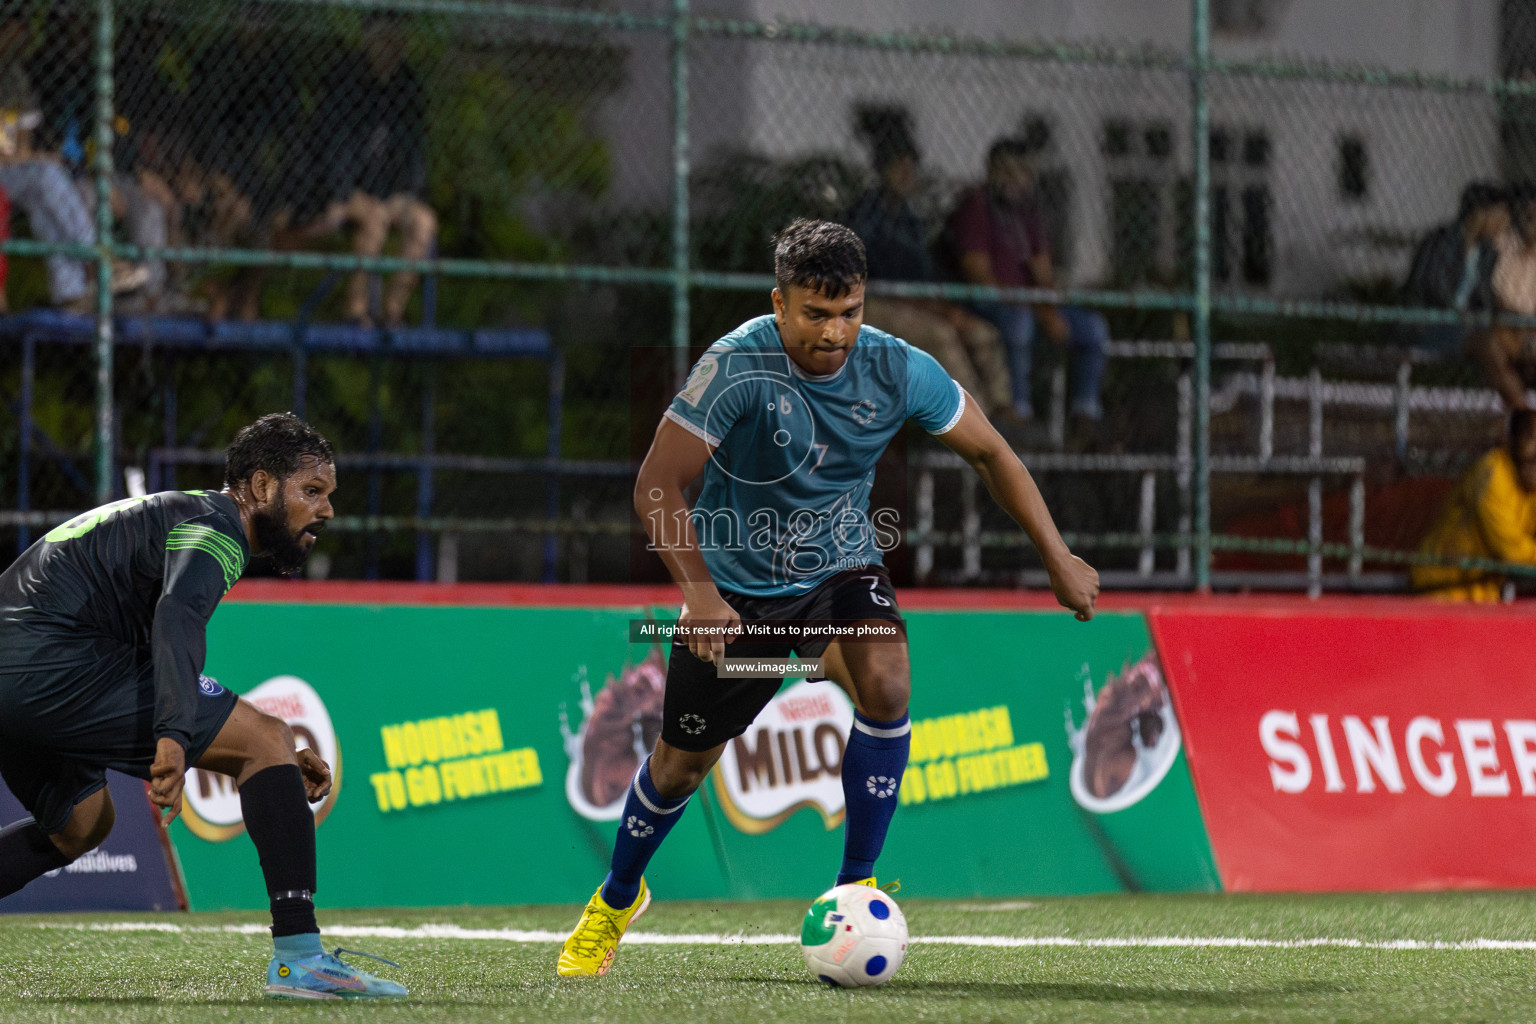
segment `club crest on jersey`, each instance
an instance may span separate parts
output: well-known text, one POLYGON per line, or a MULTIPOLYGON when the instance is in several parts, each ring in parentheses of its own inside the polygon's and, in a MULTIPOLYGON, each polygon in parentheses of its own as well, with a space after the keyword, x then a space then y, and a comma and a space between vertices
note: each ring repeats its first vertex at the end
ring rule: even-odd
POLYGON ((861 425, 866 426, 873 422, 877 414, 877 407, 873 402, 867 399, 861 399, 850 407, 854 419, 861 425))

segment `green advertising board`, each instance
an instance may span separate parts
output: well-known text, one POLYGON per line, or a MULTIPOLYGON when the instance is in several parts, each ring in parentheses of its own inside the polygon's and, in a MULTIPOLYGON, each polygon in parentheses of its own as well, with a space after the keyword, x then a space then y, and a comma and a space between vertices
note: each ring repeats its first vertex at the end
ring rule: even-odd
MULTIPOLYGON (((629 623, 646 609, 229 603, 210 625, 208 672, 294 726, 295 733, 339 768, 337 792, 317 808, 321 903, 332 907, 583 902, 603 876, 628 781, 660 728, 663 648, 631 641, 629 623)), ((1102 614, 1086 625, 1061 612, 915 612, 908 615, 913 671, 913 753, 880 869, 912 892, 936 897, 1216 889, 1215 870, 1144 620, 1139 614, 1102 614)), ((833 685, 791 680, 743 737, 733 742, 646 875, 663 898, 802 898, 824 890, 841 856, 842 794, 838 768, 853 710, 833 685)), ((172 830, 194 909, 265 907, 258 861, 239 821, 238 795, 222 778, 193 773, 185 816, 172 830)))

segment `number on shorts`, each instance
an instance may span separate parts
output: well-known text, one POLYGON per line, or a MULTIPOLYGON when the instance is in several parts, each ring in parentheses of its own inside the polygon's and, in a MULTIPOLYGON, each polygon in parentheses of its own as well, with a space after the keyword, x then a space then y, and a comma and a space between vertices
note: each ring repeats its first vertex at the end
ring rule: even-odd
POLYGON ((883 607, 890 607, 892 602, 877 592, 876 589, 881 581, 881 578, 877 576, 860 576, 861 579, 870 581, 870 597, 873 602, 883 607))

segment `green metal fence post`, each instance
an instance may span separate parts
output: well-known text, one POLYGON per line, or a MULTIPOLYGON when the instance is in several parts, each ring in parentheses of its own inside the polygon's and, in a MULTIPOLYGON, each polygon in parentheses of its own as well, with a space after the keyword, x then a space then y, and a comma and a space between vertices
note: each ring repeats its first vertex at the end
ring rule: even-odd
POLYGON ((1210 59, 1209 0, 1193 0, 1191 83, 1193 106, 1194 199, 1193 336, 1195 347, 1194 401, 1195 405, 1194 454, 1195 523, 1195 583, 1198 590, 1209 590, 1211 561, 1210 444, 1211 315, 1210 132, 1208 77, 1210 59))
POLYGON ((96 203, 95 219, 96 265, 95 330, 94 351, 96 371, 95 457, 95 484, 97 502, 106 503, 112 497, 115 453, 111 235, 112 217, 110 197, 113 170, 114 112, 113 50, 114 46, 114 0, 97 0, 95 149, 94 164, 96 203))
POLYGON ((681 387, 688 368, 690 309, 690 272, 691 266, 689 220, 689 99, 688 86, 689 0, 672 0, 672 42, 673 188, 672 220, 673 320, 672 329, 673 373, 676 386, 681 387))

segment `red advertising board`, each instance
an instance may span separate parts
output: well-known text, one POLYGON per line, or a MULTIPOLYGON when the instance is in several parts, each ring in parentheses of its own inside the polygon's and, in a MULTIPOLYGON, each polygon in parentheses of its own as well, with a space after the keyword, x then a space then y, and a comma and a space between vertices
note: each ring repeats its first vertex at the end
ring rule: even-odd
POLYGON ((1186 750, 1223 885, 1230 891, 1343 891, 1536 886, 1536 665, 1536 617, 1526 610, 1461 610, 1404 601, 1213 608, 1192 605, 1152 608, 1148 617, 1183 731, 1186 750))

